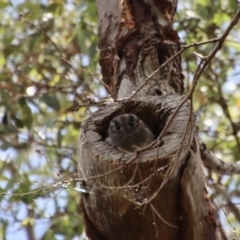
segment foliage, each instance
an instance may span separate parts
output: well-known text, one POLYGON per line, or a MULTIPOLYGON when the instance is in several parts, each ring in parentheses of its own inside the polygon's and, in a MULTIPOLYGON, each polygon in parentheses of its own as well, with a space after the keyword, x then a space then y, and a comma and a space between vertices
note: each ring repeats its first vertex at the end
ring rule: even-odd
POLYGON ((75 236, 80 236, 83 232, 82 222, 78 212, 79 193, 75 190, 76 184, 72 179, 77 178, 76 163, 76 145, 80 131, 81 122, 95 110, 101 95, 105 93, 98 79, 97 27, 96 4, 92 1, 86 1, 79 3, 59 1, 47 1, 40 3, 36 1, 23 1, 19 4, 13 3, 2 4, 0 9, 1 41, 0 67, 1 71, 0 84, 1 105, 0 110, 2 124, 0 128, 1 146, 1 159, 0 163, 1 179, 0 192, 8 195, 1 196, 1 223, 2 221, 1 236, 9 236, 12 240, 16 235, 15 230, 25 228, 27 236, 22 231, 23 239, 33 239, 33 228, 38 239, 60 239, 60 235, 67 239, 71 239, 75 236), (77 99, 79 111, 66 111, 77 99))
MULTIPOLYGON (((83 228, 78 208, 79 192, 75 190, 77 184, 74 180, 77 176, 76 145, 80 132, 81 122, 100 106, 107 95, 100 81, 97 46, 97 13, 95 1, 91 0, 78 1, 74 0, 42 1, 27 0, 23 1, 0 1, 0 68, 1 72, 0 81, 0 113, 1 117, 0 134, 0 180, 0 196, 1 200, 0 211, 1 220, 0 235, 3 239, 7 237, 14 239, 23 235, 22 239, 45 239, 73 239, 83 234, 83 228), (75 100, 79 104, 73 104, 75 100)), ((219 155, 225 161, 235 161, 240 155, 239 137, 240 131, 240 94, 239 29, 234 28, 217 57, 211 63, 199 80, 194 96, 195 109, 198 119, 199 135, 209 148, 219 155)), ((187 44, 205 41, 220 36, 231 20, 238 6, 234 0, 228 1, 214 1, 211 5, 205 0, 194 1, 180 1, 176 21, 176 27, 183 44, 187 44)), ((213 200, 219 210, 220 220, 223 225, 227 219, 226 235, 233 237, 240 236, 239 228, 233 233, 233 226, 238 226, 239 216, 232 209, 239 200, 239 193, 238 189, 240 178, 220 176, 212 173, 208 175, 212 187, 219 197, 213 196, 213 200), (223 217, 218 202, 231 213, 223 217)), ((214 43, 207 43, 187 50, 183 55, 183 66, 186 79, 186 91, 189 90, 194 72, 199 61, 192 51, 206 55, 213 49, 214 43)))

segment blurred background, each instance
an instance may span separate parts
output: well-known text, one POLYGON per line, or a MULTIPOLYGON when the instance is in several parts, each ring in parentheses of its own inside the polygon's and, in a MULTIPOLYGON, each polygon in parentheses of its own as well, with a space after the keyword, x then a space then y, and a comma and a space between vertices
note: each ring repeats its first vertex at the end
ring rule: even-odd
MULTIPOLYGON (((78 208, 79 194, 77 180, 77 143, 79 138, 81 123, 93 113, 107 102, 109 96, 101 82, 101 72, 98 60, 98 28, 96 3, 92 0, 11 0, 1 0, 0 5, 0 240, 22 240, 85 239, 83 226, 78 208)), ((233 162, 240 159, 240 27, 234 27, 220 51, 201 76, 194 94, 194 108, 196 112, 199 136, 216 155, 227 162, 233 162)), ((226 1, 222 0, 216 1, 198 0, 193 2, 189 0, 180 0, 174 24, 183 45, 205 41, 221 36, 233 17, 238 7, 235 0, 226 1)), ((229 239, 240 239, 240 177, 220 175, 206 169, 206 174, 209 185, 209 193, 215 206, 223 233, 229 239)), ((206 43, 186 50, 182 56, 182 62, 186 92, 190 89, 193 76, 199 61, 192 52, 196 52, 204 56, 209 54, 215 43, 206 43)))

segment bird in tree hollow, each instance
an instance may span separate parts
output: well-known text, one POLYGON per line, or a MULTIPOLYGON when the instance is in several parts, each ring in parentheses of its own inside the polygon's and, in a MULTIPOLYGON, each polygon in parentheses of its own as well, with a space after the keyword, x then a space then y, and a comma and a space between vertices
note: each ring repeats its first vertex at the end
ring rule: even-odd
POLYGON ((135 151, 140 148, 148 146, 151 142, 155 140, 155 136, 149 128, 149 127, 144 124, 136 115, 132 114, 121 114, 112 119, 109 125, 108 132, 108 136, 106 140, 106 142, 114 146, 124 150, 132 152, 135 151))

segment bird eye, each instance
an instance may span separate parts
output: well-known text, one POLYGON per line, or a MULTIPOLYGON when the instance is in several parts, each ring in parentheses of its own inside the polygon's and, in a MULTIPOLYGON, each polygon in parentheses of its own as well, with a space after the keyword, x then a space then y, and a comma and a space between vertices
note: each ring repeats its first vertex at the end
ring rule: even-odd
POLYGON ((134 118, 131 116, 129 119, 129 126, 132 128, 134 125, 134 118))
POLYGON ((120 124, 116 121, 114 121, 116 130, 119 131, 121 130, 121 128, 120 124))

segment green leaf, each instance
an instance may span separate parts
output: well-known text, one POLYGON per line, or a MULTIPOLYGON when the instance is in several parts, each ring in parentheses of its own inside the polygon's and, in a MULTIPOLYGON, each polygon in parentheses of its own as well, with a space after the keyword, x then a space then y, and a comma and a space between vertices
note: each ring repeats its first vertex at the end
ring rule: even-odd
POLYGON ((4 8, 8 6, 12 6, 11 2, 7 0, 1 0, 0 5, 0 9, 4 8))
POLYGON ((1 217, 0 222, 1 223, 0 226, 1 226, 0 229, 0 237, 2 240, 6 240, 7 238, 6 239, 7 234, 7 230, 9 223, 8 225, 8 221, 7 221, 2 218, 1 217))
POLYGON ((51 3, 50 5, 49 3, 47 10, 48 8, 48 11, 52 13, 57 17, 60 17, 58 16, 62 15, 64 7, 63 3, 51 3))
MULTIPOLYGON (((33 116, 31 110, 27 104, 26 104, 22 106, 22 122, 24 125, 25 126, 29 129, 31 128, 33 121, 33 116)), ((20 124, 20 122, 17 123, 20 124)))
POLYGON ((17 118, 16 116, 13 116, 13 119, 15 123, 16 127, 21 128, 25 127, 24 126, 24 124, 22 120, 17 118))
POLYGON ((61 110, 60 109, 60 105, 58 100, 56 96, 49 94, 44 94, 41 99, 50 107, 54 110, 57 111, 61 110))

